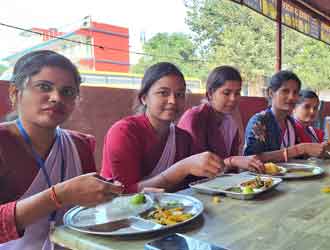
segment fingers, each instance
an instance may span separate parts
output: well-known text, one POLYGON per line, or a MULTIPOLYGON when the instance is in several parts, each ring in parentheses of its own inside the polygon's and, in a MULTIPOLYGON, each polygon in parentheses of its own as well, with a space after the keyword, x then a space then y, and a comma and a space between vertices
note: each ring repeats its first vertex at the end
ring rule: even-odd
POLYGON ((258 173, 263 173, 265 172, 265 168, 263 162, 262 162, 258 159, 253 159, 253 161, 251 163, 252 167, 255 168, 258 173))

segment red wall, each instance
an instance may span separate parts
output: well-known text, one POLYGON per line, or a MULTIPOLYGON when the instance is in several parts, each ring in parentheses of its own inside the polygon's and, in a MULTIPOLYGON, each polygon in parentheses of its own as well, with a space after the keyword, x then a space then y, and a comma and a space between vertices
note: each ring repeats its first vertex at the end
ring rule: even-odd
MULTIPOLYGON (((93 37, 93 44, 98 45, 103 45, 105 48, 94 47, 95 67, 95 70, 102 71, 122 72, 127 73, 129 70, 129 31, 127 28, 101 23, 93 22, 90 30, 88 29, 79 31, 79 33, 93 37), (119 63, 102 62, 103 60, 115 61, 119 63)), ((93 62, 85 62, 92 64, 93 62)))
MULTIPOLYGON (((108 129, 112 124, 120 119, 133 113, 132 108, 136 93, 135 90, 103 87, 99 87, 81 86, 81 97, 72 116, 63 126, 64 127, 92 134, 96 137, 97 142, 96 149, 96 158, 97 166, 100 167, 102 154, 103 139, 108 129)), ((246 124, 248 120, 253 114, 266 108, 267 102, 265 98, 257 97, 244 97, 241 98, 240 109, 242 115, 243 123, 246 124)), ((0 82, 0 119, 10 108, 8 97, 8 85, 4 82, 0 82)), ((188 96, 186 108, 199 104, 204 95, 192 94, 188 96)), ((330 103, 326 103, 325 114, 330 115, 330 103)))

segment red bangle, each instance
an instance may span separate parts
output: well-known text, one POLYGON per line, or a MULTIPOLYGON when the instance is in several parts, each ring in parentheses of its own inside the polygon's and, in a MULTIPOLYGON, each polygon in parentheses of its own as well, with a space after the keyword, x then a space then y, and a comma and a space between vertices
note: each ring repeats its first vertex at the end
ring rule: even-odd
POLYGON ((50 198, 54 203, 57 209, 58 209, 62 208, 62 204, 61 203, 58 199, 55 191, 55 187, 53 186, 51 186, 50 191, 51 191, 50 194, 50 198))

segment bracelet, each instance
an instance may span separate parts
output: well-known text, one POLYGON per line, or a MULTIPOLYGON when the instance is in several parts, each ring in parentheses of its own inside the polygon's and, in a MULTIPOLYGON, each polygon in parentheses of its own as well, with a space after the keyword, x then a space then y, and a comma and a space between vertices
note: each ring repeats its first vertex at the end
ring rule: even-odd
POLYGON ((283 154, 284 158, 284 161, 287 162, 288 162, 288 152, 287 148, 284 148, 283 154))
POLYGON ((59 209, 62 207, 62 203, 59 201, 55 191, 55 186, 51 186, 50 191, 50 198, 54 203, 56 208, 59 209))

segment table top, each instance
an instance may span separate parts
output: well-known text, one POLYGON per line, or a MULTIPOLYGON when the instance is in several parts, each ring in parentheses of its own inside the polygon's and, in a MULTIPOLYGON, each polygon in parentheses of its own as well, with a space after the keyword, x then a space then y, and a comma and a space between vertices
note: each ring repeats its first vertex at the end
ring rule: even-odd
POLYGON ((204 203, 204 214, 188 225, 162 233, 141 236, 129 237, 96 236, 77 232, 63 226, 57 227, 51 235, 51 241, 73 250, 85 250, 89 249, 102 250, 122 250, 132 249, 143 250, 145 243, 152 240, 170 233, 177 232, 202 240, 227 247, 233 250, 278 249, 284 250, 307 249, 329 249, 330 243, 330 194, 322 193, 321 188, 325 186, 330 186, 330 161, 315 161, 307 161, 323 168, 326 172, 323 177, 284 181, 275 189, 265 193, 253 200, 237 200, 227 197, 221 196, 221 202, 217 204, 212 202, 212 195, 202 194, 190 189, 185 190, 180 193, 194 196, 204 203))

